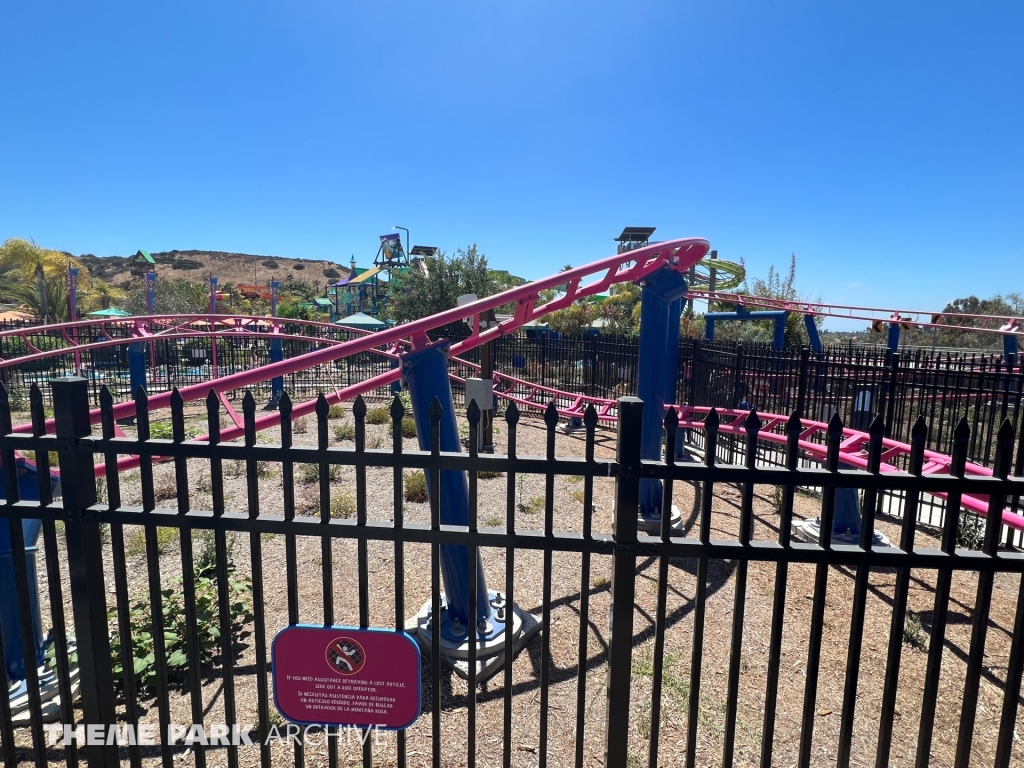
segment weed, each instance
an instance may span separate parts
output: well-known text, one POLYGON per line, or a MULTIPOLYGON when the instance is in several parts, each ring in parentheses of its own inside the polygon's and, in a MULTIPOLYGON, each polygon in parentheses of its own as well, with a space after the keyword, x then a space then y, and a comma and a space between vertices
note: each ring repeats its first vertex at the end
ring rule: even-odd
POLYGON ((490 479, 494 479, 503 476, 503 472, 493 471, 481 471, 477 473, 478 479, 485 480, 490 479))
POLYGON ((409 416, 402 419, 401 426, 401 431, 402 437, 408 439, 415 438, 417 435, 417 430, 415 420, 409 416))
POLYGON ((368 411, 365 416, 365 423, 372 425, 383 425, 391 422, 390 410, 386 408, 375 408, 368 411))
POLYGON ((543 510, 545 503, 545 499, 542 497, 532 497, 527 503, 518 503, 518 511, 527 514, 536 514, 543 510))
POLYGON ((585 493, 583 489, 574 489, 571 493, 571 498, 580 503, 584 503, 585 499, 585 493))
MULTIPOLYGON (((146 528, 133 526, 125 538, 124 547, 126 557, 133 557, 146 552, 146 528)), ((157 552, 161 554, 176 538, 174 528, 162 527, 156 527, 156 544, 157 552)))
POLYGON ((483 522, 485 527, 494 528, 503 528, 505 521, 504 517, 497 515, 487 517, 483 522))
POLYGON ((577 484, 583 481, 583 476, 566 476, 565 479, 566 482, 572 484, 577 484))
POLYGON ((272 541, 276 536, 276 534, 268 532, 264 532, 260 534, 261 542, 266 543, 272 541))
POLYGON ((231 459, 228 461, 224 462, 224 471, 227 472, 228 477, 245 477, 245 462, 240 459, 231 459))
POLYGON ((912 612, 908 612, 903 630, 903 642, 913 648, 923 651, 927 649, 926 637, 923 631, 920 615, 912 612))
POLYGON ((419 470, 415 470, 404 475, 404 497, 407 502, 426 502, 428 498, 426 481, 423 472, 419 470))
POLYGON ((335 404, 330 406, 328 412, 328 419, 339 419, 344 417, 345 413, 343 406, 339 404, 335 404))
POLYGON ((958 519, 956 543, 958 547, 970 550, 980 550, 984 540, 984 522, 979 516, 962 510, 958 519))
POLYGON ((301 419, 293 420, 292 429, 293 434, 298 435, 305 434, 308 430, 308 419, 304 418, 299 418, 301 419))
POLYGON ((339 441, 348 441, 355 442, 356 434, 355 426, 350 424, 340 424, 335 426, 334 433, 335 439, 339 441))
POLYGON ((262 478, 272 477, 276 474, 275 463, 268 461, 256 461, 256 469, 257 477, 262 478))
POLYGON ((600 576, 595 578, 594 578, 591 585, 593 589, 598 591, 610 588, 611 584, 611 578, 606 576, 600 576))
POLYGON ((175 499, 177 496, 177 485, 174 476, 169 474, 164 474, 159 480, 154 483, 154 497, 157 502, 166 500, 175 499))

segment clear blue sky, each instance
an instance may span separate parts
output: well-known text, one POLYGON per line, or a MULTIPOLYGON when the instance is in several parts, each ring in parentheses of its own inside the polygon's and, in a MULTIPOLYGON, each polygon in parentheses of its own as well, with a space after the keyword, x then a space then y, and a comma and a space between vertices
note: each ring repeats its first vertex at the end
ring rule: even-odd
POLYGON ((0 51, 0 237, 31 237, 44 246, 100 255, 196 248, 332 259, 372 259, 379 236, 398 224, 411 228, 413 242, 453 249, 476 241, 496 268, 535 278, 612 253, 614 237, 624 225, 658 226, 657 237, 705 236, 726 260, 742 257, 757 276, 798 256, 798 288, 807 296, 845 303, 932 309, 959 295, 1024 290, 1024 4, 1012 3, 771 2, 261 3, 249 2, 7 3, 0 14, 5 39, 0 51))

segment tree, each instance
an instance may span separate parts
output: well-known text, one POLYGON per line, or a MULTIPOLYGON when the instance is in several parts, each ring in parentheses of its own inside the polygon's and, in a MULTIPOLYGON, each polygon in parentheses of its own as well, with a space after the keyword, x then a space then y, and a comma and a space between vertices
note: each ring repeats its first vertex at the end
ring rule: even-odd
MULTIPOLYGON (((202 314, 209 312, 209 294, 207 288, 183 278, 172 279, 158 278, 154 294, 154 312, 159 315, 168 314, 202 314)), ((147 288, 145 280, 137 280, 132 283, 126 293, 122 308, 134 315, 147 315, 147 288)))
POLYGON ((633 283, 620 283, 612 286, 609 297, 600 305, 599 314, 603 321, 602 332, 611 335, 633 335, 639 333, 640 321, 641 287, 633 283))
MULTIPOLYGON (((941 321, 949 327, 934 329, 912 327, 901 331, 901 343, 913 346, 935 346, 981 350, 1002 349, 1003 340, 998 334, 973 332, 968 329, 983 325, 984 321, 966 318, 962 321, 941 321)), ((1017 293, 995 295, 987 299, 980 299, 973 295, 956 299, 945 306, 942 312, 969 315, 989 315, 1008 318, 1024 318, 1024 295, 1017 293)), ((994 327, 991 322, 986 327, 994 327)), ((996 324, 996 330, 1002 324, 996 324)))
MULTIPOLYGON (((454 256, 449 257, 444 253, 425 257, 425 270, 410 269, 393 275, 388 291, 387 316, 397 323, 409 322, 430 316, 457 306, 457 299, 460 295, 475 294, 480 298, 492 295, 499 290, 499 281, 488 267, 487 257, 478 250, 478 246, 474 243, 465 249, 458 249, 454 256)), ((442 332, 450 332, 458 325, 454 324, 442 332)))
MULTIPOLYGON (((549 330, 568 336, 578 336, 589 330, 593 322, 598 316, 598 308, 590 296, 573 302, 569 307, 548 314, 544 320, 549 330)), ((557 288, 542 291, 540 295, 540 303, 548 303, 566 292, 567 284, 557 288)), ((571 264, 567 264, 559 272, 568 272, 573 268, 571 264)))
MULTIPOLYGON (((800 301, 800 297, 796 289, 796 255, 792 253, 789 268, 785 275, 771 265, 766 279, 754 278, 752 284, 744 277, 741 293, 755 297, 767 298, 779 301, 800 301)), ((737 321, 735 322, 716 322, 716 339, 727 341, 740 341, 744 343, 772 343, 774 336, 774 321, 737 321)), ((790 346, 799 346, 807 343, 805 324, 801 313, 791 312, 787 320, 785 330, 785 345, 790 346)), ((732 311, 736 307, 717 302, 711 311, 732 311)), ((744 307, 749 311, 760 309, 755 302, 750 306, 744 307)), ((815 321, 820 326, 822 319, 816 316, 815 321)), ((765 307, 770 310, 778 307, 765 307)), ((741 265, 746 266, 741 259, 741 265)))
POLYGON ((43 248, 33 242, 11 237, 0 248, 0 300, 16 302, 38 317, 59 321, 70 320, 70 311, 68 302, 69 284, 68 267, 78 267, 78 295, 87 295, 91 286, 90 272, 71 255, 57 250, 43 248))

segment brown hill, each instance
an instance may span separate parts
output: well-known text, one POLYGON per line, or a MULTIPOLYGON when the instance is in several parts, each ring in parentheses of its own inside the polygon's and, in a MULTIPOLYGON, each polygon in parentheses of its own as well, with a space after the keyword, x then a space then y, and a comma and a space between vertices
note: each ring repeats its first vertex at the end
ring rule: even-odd
MULTIPOLYGON (((289 275, 321 287, 327 282, 332 282, 348 274, 349 268, 331 261, 223 252, 192 250, 150 253, 155 262, 158 276, 168 278, 184 278, 197 283, 203 283, 211 273, 218 278, 220 284, 264 284, 274 278, 284 281, 289 275)), ((94 276, 118 287, 131 281, 130 266, 132 256, 112 256, 98 257, 89 253, 78 257, 94 276)))

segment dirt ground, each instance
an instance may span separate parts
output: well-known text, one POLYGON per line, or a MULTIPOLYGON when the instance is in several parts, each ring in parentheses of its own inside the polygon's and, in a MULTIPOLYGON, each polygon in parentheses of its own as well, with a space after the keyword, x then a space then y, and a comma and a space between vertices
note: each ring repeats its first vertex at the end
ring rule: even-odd
MULTIPOLYGON (((610 574, 610 558, 594 557, 589 578, 583 579, 579 554, 555 553, 552 566, 551 669, 548 764, 571 765, 574 758, 581 588, 590 594, 586 668, 585 765, 602 765, 610 574)), ((696 560, 670 560, 660 750, 660 765, 682 765, 685 745, 695 587, 696 560)), ((699 765, 721 764, 736 562, 710 562, 697 752, 699 765)), ((746 597, 735 765, 755 765, 759 761, 775 568, 772 564, 751 564, 746 597)), ((814 566, 791 565, 789 571, 775 735, 775 766, 795 766, 804 693, 814 566)), ((835 764, 854 582, 852 569, 837 567, 829 571, 812 765, 835 764)), ((896 572, 877 569, 871 572, 853 743, 853 765, 873 765, 896 572)), ((973 573, 954 575, 930 765, 952 766, 977 580, 973 573)), ((913 572, 907 608, 921 623, 905 632, 891 763, 893 767, 913 765, 927 655, 912 643, 928 643, 936 573, 913 572)), ((1015 611, 1018 577, 996 576, 971 765, 992 764, 1015 611)), ((638 561, 632 703, 628 714, 631 730, 631 765, 646 765, 658 562, 651 558, 638 561)), ((513 765, 538 765, 541 637, 537 636, 516 659, 513 670, 513 765)), ((466 765, 467 685, 444 668, 441 673, 443 766, 466 765)), ((267 642, 288 623, 284 536, 261 536, 267 642)), ((503 684, 501 674, 479 687, 477 698, 477 763, 483 766, 500 765, 502 750, 503 684)), ((394 627, 394 544, 369 542, 370 625, 394 627)), ((319 538, 301 537, 297 546, 300 622, 322 623, 322 550, 319 538)), ((356 542, 336 539, 332 547, 335 624, 357 625, 356 542)), ((254 645, 249 622, 240 655, 233 662, 238 723, 258 723, 254 645)), ((516 602, 539 617, 544 576, 542 553, 519 550, 515 562, 516 602)), ((405 601, 409 615, 430 599, 429 546, 410 544, 405 545, 405 601)), ((430 663, 423 659, 423 716, 407 731, 409 766, 428 765, 431 757, 430 663)), ((555 480, 555 530, 580 531, 584 520, 580 477, 555 480)), ((517 484, 517 528, 543 528, 544 476, 525 476, 517 484)), ((735 487, 715 486, 712 538, 728 539, 738 535, 739 491, 735 487)), ((503 528, 508 480, 503 476, 479 481, 480 525, 503 528)), ((128 578, 133 599, 147 594, 147 562, 139 528, 125 527, 128 578)), ((367 471, 369 519, 393 519, 391 469, 367 471)), ((219 668, 204 671, 202 705, 206 724, 224 721, 223 679, 219 668)), ((776 538, 778 519, 771 487, 756 488, 756 539, 776 538)), ((527 414, 519 424, 518 455, 543 455, 546 429, 540 418, 527 414)), ((245 468, 227 462, 224 470, 228 511, 246 510, 245 468)), ((276 466, 259 481, 263 513, 282 513, 282 471, 276 466)), ((610 530, 613 480, 596 479, 594 532, 610 530)), ((193 508, 210 508, 209 470, 197 459, 189 462, 193 508)), ((165 586, 182 570, 177 534, 164 537, 160 565, 165 586)), ((505 551, 488 549, 482 552, 488 586, 501 589, 505 576, 505 551)), ((296 471, 296 495, 299 514, 318 514, 318 484, 304 482, 296 471)), ((180 684, 171 690, 171 722, 191 723, 191 693, 180 684)), ((397 739, 393 732, 373 736, 375 765, 395 765, 397 739)), ((160 506, 174 506, 173 468, 165 463, 154 470, 160 506)), ((249 535, 235 534, 233 555, 238 573, 251 574, 249 535)), ((673 497, 687 520, 700 502, 693 487, 677 483, 673 497)), ((557 434, 558 456, 583 456, 583 436, 557 434)), ((123 503, 141 503, 137 470, 122 475, 123 503)), ((361 766, 361 750, 354 739, 340 742, 339 765, 361 766)), ((796 495, 796 517, 816 517, 821 502, 810 495, 796 495)), ((390 426, 367 426, 368 447, 389 447, 390 426)), ((305 749, 306 766, 328 766, 328 748, 313 744, 305 749)), ((427 503, 406 503, 405 518, 410 523, 429 523, 427 503)), ((311 418, 297 428, 295 443, 315 444, 315 425, 311 418)), ((598 457, 614 454, 614 432, 598 431, 598 457)), ((51 622, 41 553, 40 588, 44 628, 51 622)), ((272 745, 274 765, 292 764, 292 746, 272 745)), ((344 467, 332 488, 354 490, 354 471, 344 467)), ((258 747, 239 749, 240 766, 259 765, 258 747)), ((226 748, 208 749, 207 766, 227 766, 226 748)), ((158 722, 154 699, 142 700, 142 722, 158 722)), ((108 542, 107 605, 114 606, 114 578, 108 542)), ((17 731, 21 760, 30 760, 28 729, 17 731)), ((331 445, 352 445, 334 438, 334 426, 352 423, 347 406, 343 417, 331 422, 331 445)), ((877 527, 898 540, 898 522, 884 517, 877 527)), ((938 545, 932 531, 919 527, 918 546, 938 545)), ((174 765, 195 765, 195 756, 179 747, 174 765)), ((495 449, 504 452, 508 430, 498 421, 495 449)), ((145 747, 145 765, 158 765, 160 748, 145 747)), ((64 764, 64 752, 52 748, 47 754, 54 765, 64 764)), ((1013 760, 1024 765, 1024 748, 1017 741, 1013 760)), ((258 435, 261 442, 277 442, 275 429, 258 435)), ((65 567, 65 613, 71 618, 65 567)))

